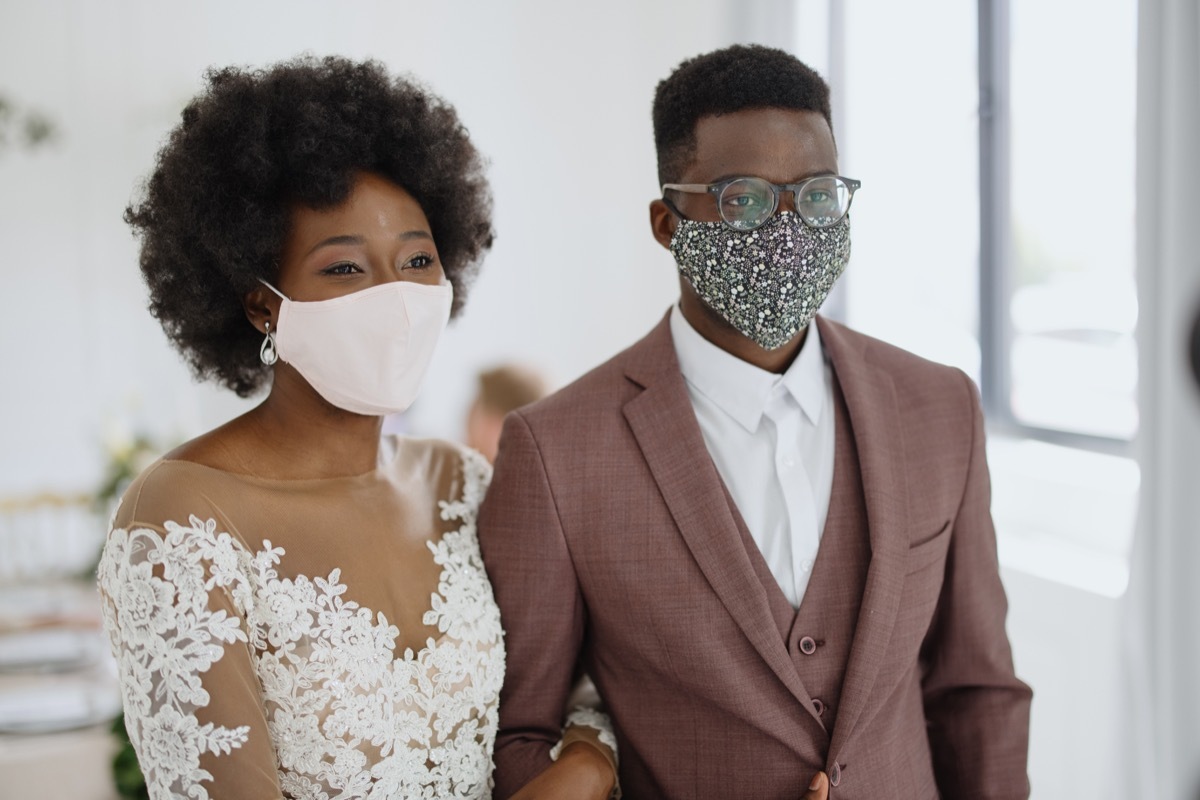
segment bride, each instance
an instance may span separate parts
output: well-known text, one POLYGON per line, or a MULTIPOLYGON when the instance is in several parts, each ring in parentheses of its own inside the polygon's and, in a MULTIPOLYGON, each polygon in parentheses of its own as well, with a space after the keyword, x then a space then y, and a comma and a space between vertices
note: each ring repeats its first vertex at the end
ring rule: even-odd
MULTIPOLYGON (((493 241, 490 198, 479 157, 452 108, 414 83, 390 78, 377 63, 298 59, 261 71, 215 69, 163 148, 142 199, 125 213, 141 240, 141 268, 150 292, 150 309, 199 377, 215 379, 243 397, 269 385, 267 399, 248 413, 175 449, 136 478, 117 510, 98 573, 106 624, 119 663, 127 727, 153 798, 489 798, 498 698, 504 674, 503 630, 476 541, 476 513, 491 473, 483 457, 444 441, 381 437, 382 417, 411 405, 447 320, 461 309, 478 261, 493 241)), ((557 761, 522 792, 525 797, 606 797, 615 785, 615 743, 603 714, 584 708, 567 719, 557 761)))

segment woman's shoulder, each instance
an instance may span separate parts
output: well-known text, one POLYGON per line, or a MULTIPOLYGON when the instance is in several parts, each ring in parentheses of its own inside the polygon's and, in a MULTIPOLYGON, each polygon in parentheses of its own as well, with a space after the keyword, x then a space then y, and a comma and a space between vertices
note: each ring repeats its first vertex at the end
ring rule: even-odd
POLYGON ((149 465, 133 480, 125 491, 113 516, 112 528, 126 528, 132 526, 162 527, 167 522, 185 522, 193 515, 211 516, 213 512, 213 498, 224 493, 217 484, 228 484, 228 476, 220 471, 195 462, 174 458, 168 454, 149 465))
POLYGON ((115 527, 126 527, 131 524, 154 527, 173 521, 184 525, 192 515, 204 518, 218 517, 255 503, 268 480, 255 474, 246 454, 254 450, 246 443, 244 415, 173 448, 144 470, 131 484, 123 496, 113 521, 115 527))
POLYGON ((390 469, 393 475, 402 480, 418 480, 437 488, 438 497, 449 502, 475 500, 476 505, 491 480, 491 466, 480 453, 464 445, 444 439, 394 435, 385 438, 385 447, 391 451, 390 469))
POLYGON ((129 485, 121 498, 112 520, 112 528, 125 528, 133 525, 159 527, 183 514, 184 520, 201 510, 197 506, 208 494, 208 483, 220 473, 206 466, 213 458, 212 452, 218 428, 179 445, 146 467, 129 485))
POLYGON ((419 467, 433 471, 445 469, 460 469, 466 463, 481 461, 486 464, 486 459, 475 450, 455 441, 434 437, 421 437, 399 434, 390 434, 383 437, 384 455, 399 469, 419 467))
POLYGON ((222 565, 218 586, 227 587, 236 584, 239 598, 248 590, 248 578, 236 565, 246 546, 213 498, 228 496, 226 477, 213 469, 191 462, 164 457, 148 466, 129 486, 114 513, 97 572, 98 583, 104 593, 112 596, 118 586, 131 582, 164 591, 169 583, 178 603, 199 603, 209 590, 202 578, 206 561, 222 565))

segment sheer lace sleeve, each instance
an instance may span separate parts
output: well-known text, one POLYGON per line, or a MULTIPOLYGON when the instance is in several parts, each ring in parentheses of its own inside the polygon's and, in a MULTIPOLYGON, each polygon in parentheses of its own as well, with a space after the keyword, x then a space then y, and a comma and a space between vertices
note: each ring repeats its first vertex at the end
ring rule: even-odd
POLYGON ((618 769, 618 747, 610 718, 604 711, 600 696, 589 676, 585 674, 580 678, 568 700, 567 706, 570 710, 565 719, 562 737, 549 753, 551 759, 555 761, 566 746, 575 742, 583 742, 599 750, 610 763, 615 777, 614 788, 610 798, 616 800, 621 797, 618 769))
POLYGON ((131 524, 111 530, 98 571, 105 623, 119 667, 126 725, 153 800, 168 798, 278 798, 282 796, 244 614, 255 598, 248 576, 275 553, 270 547, 253 558, 226 533, 218 533, 216 522, 191 516, 184 525, 169 521, 159 525, 131 524))

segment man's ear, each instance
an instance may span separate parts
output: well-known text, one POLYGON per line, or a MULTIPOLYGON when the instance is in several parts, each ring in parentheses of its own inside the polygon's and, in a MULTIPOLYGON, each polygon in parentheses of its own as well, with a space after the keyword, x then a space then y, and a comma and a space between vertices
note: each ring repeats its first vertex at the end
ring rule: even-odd
POLYGON ((243 308, 247 318, 256 329, 263 333, 267 331, 266 323, 270 323, 272 331, 276 330, 280 304, 280 298, 264 286, 260 286, 246 293, 242 299, 243 308))
POLYGON ((678 221, 676 216, 662 199, 655 199, 649 204, 650 223, 654 238, 665 248, 669 249, 671 240, 674 234, 678 221))

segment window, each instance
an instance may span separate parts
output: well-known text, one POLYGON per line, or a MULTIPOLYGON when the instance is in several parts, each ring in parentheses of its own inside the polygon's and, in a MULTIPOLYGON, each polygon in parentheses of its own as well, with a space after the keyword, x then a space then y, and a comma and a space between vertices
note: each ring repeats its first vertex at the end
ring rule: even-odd
POLYGON ((979 261, 978 94, 975 8, 969 3, 946 3, 942 0, 909 0, 904 3, 842 3, 842 35, 841 76, 832 74, 840 172, 863 181, 851 211, 852 258, 842 282, 846 297, 845 317, 852 327, 936 361, 957 366, 978 381, 981 377, 978 289, 979 261))
POLYGON ((831 44, 825 51, 799 35, 801 58, 809 51, 826 64, 833 86, 843 173, 864 180, 853 213, 855 254, 845 280, 848 299, 829 308, 856 327, 930 358, 961 367, 980 383, 991 428, 1005 434, 1127 456, 1137 429, 1134 258, 1134 163, 1136 0, 1091 4, 1076 0, 979 0, 977 6, 915 0, 902 4, 844 4, 830 18, 831 44))
POLYGON ((1137 429, 1135 324, 1137 315, 1134 269, 1134 145, 1136 56, 1136 0, 1088 4, 1072 0, 979 0, 980 71, 981 306, 982 388, 991 423, 1007 432, 1091 449, 1125 452, 1137 429))
POLYGON ((1140 477, 1129 444, 1137 429, 1133 220, 1136 0, 1092 4, 1076 0, 978 0, 978 4, 912 0, 902 4, 844 3, 831 15, 828 53, 842 174, 864 181, 852 208, 853 257, 841 284, 843 303, 825 309, 858 329, 936 361, 960 367, 980 384, 986 412, 1001 563, 1027 573, 1113 598, 1125 591, 1140 477))

